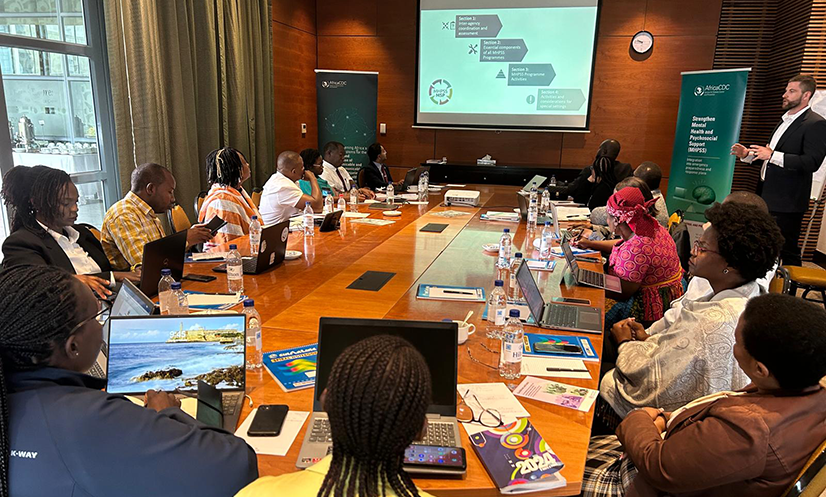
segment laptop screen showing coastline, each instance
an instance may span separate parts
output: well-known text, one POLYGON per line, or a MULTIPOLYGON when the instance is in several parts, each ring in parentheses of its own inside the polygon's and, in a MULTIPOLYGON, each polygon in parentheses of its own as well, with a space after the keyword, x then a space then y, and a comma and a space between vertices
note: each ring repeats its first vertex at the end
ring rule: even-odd
POLYGON ((244 390, 245 344, 245 315, 207 315, 203 316, 175 316, 111 317, 110 329, 107 391, 111 393, 136 394, 152 389, 173 390, 177 388, 195 391, 199 379, 223 390, 244 390))

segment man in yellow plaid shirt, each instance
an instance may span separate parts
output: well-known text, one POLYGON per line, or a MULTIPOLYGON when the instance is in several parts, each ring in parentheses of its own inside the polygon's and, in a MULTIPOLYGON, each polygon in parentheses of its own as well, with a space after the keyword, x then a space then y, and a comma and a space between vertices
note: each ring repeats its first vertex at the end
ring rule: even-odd
MULTIPOLYGON (((162 214, 171 209, 175 201, 174 190, 177 183, 170 171, 161 165, 153 163, 145 163, 134 170, 131 176, 131 191, 121 200, 111 206, 104 217, 101 234, 103 248, 113 268, 124 269, 133 269, 142 263, 144 245, 165 236, 163 229, 157 214, 162 214)), ((208 241, 211 237, 210 230, 203 225, 193 225, 187 232, 187 247, 208 241)))

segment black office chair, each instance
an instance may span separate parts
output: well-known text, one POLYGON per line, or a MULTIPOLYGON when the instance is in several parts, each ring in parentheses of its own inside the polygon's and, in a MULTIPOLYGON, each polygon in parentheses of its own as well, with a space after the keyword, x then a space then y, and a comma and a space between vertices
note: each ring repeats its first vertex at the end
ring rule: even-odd
POLYGON ((357 183, 359 188, 361 188, 365 187, 365 182, 364 178, 365 174, 365 168, 363 167, 358 171, 357 178, 357 183))
POLYGON ((194 200, 194 206, 196 217, 199 215, 201 206, 203 205, 204 200, 208 193, 206 190, 202 190, 197 195, 194 200))

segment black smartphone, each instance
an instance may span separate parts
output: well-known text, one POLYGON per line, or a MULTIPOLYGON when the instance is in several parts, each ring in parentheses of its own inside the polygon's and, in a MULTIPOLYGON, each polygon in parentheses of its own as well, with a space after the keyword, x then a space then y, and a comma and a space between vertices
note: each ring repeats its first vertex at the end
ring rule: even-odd
POLYGON ((414 445, 409 446, 406 450, 403 462, 404 466, 427 467, 432 468, 453 469, 462 471, 466 470, 466 461, 464 448, 458 447, 447 447, 423 445, 414 445))
POLYGON ((196 274, 191 273, 189 274, 185 274, 180 278, 183 280, 193 281, 200 282, 210 282, 216 279, 216 276, 196 274))
POLYGON ((218 216, 214 216, 205 226, 209 229, 214 236, 220 228, 227 224, 227 222, 218 216))
POLYGON ((258 409, 252 421, 247 433, 248 436, 279 436, 282 426, 289 409, 288 405, 261 405, 258 409))
POLYGON ((536 352, 544 352, 558 354, 570 354, 575 355, 582 354, 583 352, 580 346, 575 344, 560 344, 552 342, 538 342, 533 345, 536 352))
POLYGON ((586 299, 579 298, 563 297, 552 297, 552 302, 561 303, 578 304, 585 305, 589 305, 591 304, 590 300, 586 299))

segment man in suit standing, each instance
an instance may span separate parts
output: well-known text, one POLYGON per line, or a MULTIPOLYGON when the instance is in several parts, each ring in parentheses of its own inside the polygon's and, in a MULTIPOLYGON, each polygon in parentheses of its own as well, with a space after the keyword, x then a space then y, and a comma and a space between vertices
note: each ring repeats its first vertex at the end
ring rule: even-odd
POLYGON ((786 111, 773 133, 770 143, 765 146, 753 145, 747 148, 737 142, 732 146, 731 153, 743 161, 761 167, 759 190, 780 228, 785 240, 781 255, 782 264, 798 266, 802 264, 798 242, 802 220, 808 205, 813 173, 817 171, 826 155, 826 120, 810 109, 809 103, 816 90, 816 80, 809 75, 797 75, 789 81, 782 99, 782 109, 786 111))

